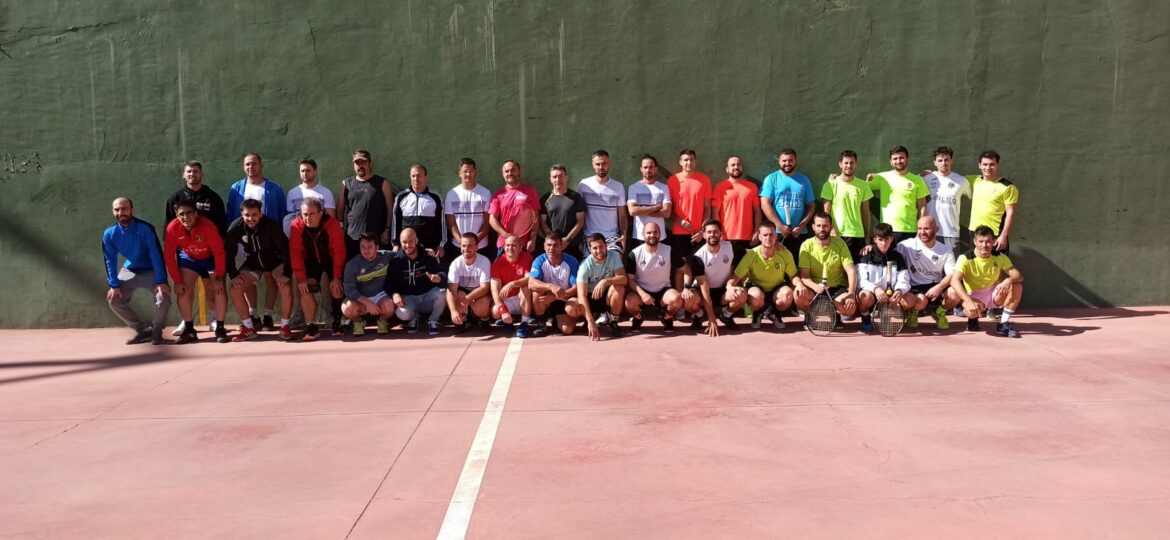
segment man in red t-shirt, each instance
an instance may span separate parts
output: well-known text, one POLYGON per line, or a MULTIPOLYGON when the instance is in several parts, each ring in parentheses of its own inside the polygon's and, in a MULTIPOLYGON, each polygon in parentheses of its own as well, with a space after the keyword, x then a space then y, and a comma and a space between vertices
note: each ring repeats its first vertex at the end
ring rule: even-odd
MULTIPOLYGON (((193 319, 193 311, 196 279, 202 279, 205 290, 213 297, 215 313, 223 317, 227 312, 227 302, 223 279, 226 272, 225 246, 217 227, 211 220, 200 216, 192 199, 183 199, 173 206, 176 217, 165 229, 163 252, 163 259, 169 275, 174 282, 180 311, 184 322, 184 328, 176 343, 183 344, 198 341, 193 319)), ((222 319, 217 321, 215 333, 218 342, 225 343, 229 341, 222 319)))
MULTIPOLYGON (((489 223, 498 235, 497 246, 501 251, 504 246, 505 240, 511 233, 504 228, 504 218, 512 212, 512 208, 517 205, 529 205, 538 216, 540 209, 540 201, 539 196, 533 187, 524 183, 521 178, 521 168, 517 160, 507 160, 502 167, 502 174, 506 185, 495 192, 489 205, 489 223)), ((536 227, 533 232, 520 239, 522 248, 529 253, 534 252, 535 246, 536 227)))
POLYGON ((692 149, 684 149, 680 154, 680 172, 670 177, 667 182, 672 204, 672 228, 671 241, 672 267, 677 268, 675 275, 675 286, 681 290, 682 268, 688 256, 694 253, 702 243, 702 223, 711 216, 712 191, 710 178, 696 170, 697 164, 696 152, 692 149))
POLYGON ((510 327, 514 320, 513 315, 522 315, 522 319, 515 332, 515 337, 528 338, 532 312, 531 297, 528 287, 528 278, 533 260, 532 256, 521 248, 521 240, 513 235, 506 235, 502 255, 491 266, 491 288, 493 300, 493 313, 506 326, 510 327))
POLYGON ((757 243, 756 232, 761 222, 762 218, 758 188, 752 181, 743 177, 742 159, 738 156, 731 156, 727 161, 726 172, 729 176, 715 187, 713 198, 713 217, 723 222, 724 238, 732 242, 734 254, 733 264, 738 264, 739 260, 752 245, 757 243))

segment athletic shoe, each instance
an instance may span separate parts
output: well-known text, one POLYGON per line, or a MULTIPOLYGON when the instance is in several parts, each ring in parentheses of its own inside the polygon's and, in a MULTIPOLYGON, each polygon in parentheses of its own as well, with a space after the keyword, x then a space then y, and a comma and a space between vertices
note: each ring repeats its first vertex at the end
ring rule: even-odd
POLYGON ((453 326, 454 334, 459 335, 466 333, 468 330, 468 324, 465 322, 453 326))
POLYGON ((999 319, 1002 314, 1002 308, 988 308, 985 315, 988 319, 999 319))
POLYGON ((524 339, 530 336, 528 321, 521 321, 517 326, 516 331, 515 329, 514 337, 524 339))
POLYGON ((1019 332, 1014 327, 1010 321, 1008 322, 1002 322, 997 324, 996 330, 995 334, 1002 337, 1017 338, 1021 337, 1019 332))
POLYGON ((218 343, 227 343, 231 341, 231 339, 228 335, 226 326, 221 324, 217 324, 214 334, 218 343))
POLYGON ((662 324, 663 328, 666 333, 674 333, 675 329, 674 328, 674 321, 676 321, 673 318, 669 319, 663 319, 662 324))
POLYGON ((162 329, 151 329, 151 341, 152 345, 161 345, 165 343, 165 342, 162 336, 162 329))
POLYGON ((704 329, 703 318, 696 316, 692 318, 690 326, 691 329, 697 332, 702 332, 704 329))
POLYGON ((906 316, 905 325, 910 328, 915 328, 918 326, 918 322, 919 312, 916 310, 910 310, 905 313, 906 316))
POLYGON ((941 330, 949 329, 949 323, 946 310, 940 306, 938 306, 933 310, 932 315, 936 322, 936 327, 941 330))
POLYGON ((759 329, 761 326, 761 320, 764 316, 764 312, 757 313, 753 312, 751 315, 751 321, 750 325, 752 329, 759 329))
POLYGON ((406 324, 406 329, 407 333, 413 334, 418 332, 419 328, 419 322, 417 317, 416 317, 409 320, 406 324))
POLYGON ((136 331, 136 333, 133 337, 126 341, 126 345, 132 345, 145 343, 153 340, 151 327, 146 327, 136 331))
POLYGON ((979 322, 978 319, 971 318, 967 320, 967 331, 976 332, 980 330, 979 322))
POLYGON ((179 325, 172 331, 171 335, 176 337, 182 334, 186 327, 185 321, 181 321, 179 325))
POLYGON ((180 335, 176 341, 177 344, 186 344, 196 342, 198 341, 197 331, 193 328, 189 327, 184 330, 184 332, 180 335))
POLYGON ((298 329, 296 330, 304 329, 306 323, 303 316, 300 312, 300 310, 295 310, 291 318, 289 325, 290 329, 298 329))
POLYGON ((610 316, 608 312, 604 312, 600 314, 595 318, 595 323, 599 326, 608 324, 610 321, 610 316))
POLYGON ((866 315, 861 317, 861 330, 866 333, 873 333, 875 330, 872 320, 871 316, 866 315))
POLYGON ((610 333, 613 338, 617 338, 622 337, 623 333, 622 329, 618 325, 618 319, 616 316, 610 315, 607 325, 610 333))
POLYGON ((259 317, 253 316, 250 317, 254 329, 258 329, 262 328, 262 321, 259 317))
POLYGON ((306 329, 304 334, 302 338, 303 341, 314 341, 320 338, 320 334, 319 329, 317 323, 310 323, 306 325, 306 329))
POLYGON ((440 331, 440 327, 438 321, 429 321, 425 324, 427 324, 427 331, 428 335, 433 336, 438 335, 440 331))
POLYGON ((725 326, 729 330, 738 330, 738 325, 731 314, 725 312, 720 315, 719 319, 725 326))
POLYGON ((631 318, 631 327, 632 331, 638 331, 642 328, 643 320, 641 317, 631 318))
POLYGON ((835 322, 834 329, 836 330, 840 330, 844 328, 844 323, 841 316, 835 313, 833 317, 835 322))
POLYGON ((365 325, 364 321, 354 322, 352 330, 352 335, 356 337, 364 336, 365 332, 365 325))
POLYGON ((785 324, 779 314, 775 313, 776 312, 770 310, 767 316, 772 322, 774 328, 778 330, 782 330, 785 328, 785 324))
POLYGON ((273 319, 271 315, 264 315, 262 320, 263 324, 263 330, 276 330, 273 319))
POLYGON ((343 333, 344 329, 342 325, 341 320, 336 318, 331 320, 331 335, 335 336, 339 336, 343 333))
POLYGON ((240 325, 237 334, 232 339, 233 342, 241 342, 254 339, 259 336, 258 335, 255 329, 240 325))
POLYGON ((478 322, 479 331, 484 334, 491 333, 491 324, 489 320, 483 319, 478 322))
POLYGON ((378 318, 377 323, 377 334, 387 334, 389 331, 389 325, 387 319, 378 318))
POLYGON ((292 331, 290 325, 282 325, 280 328, 279 335, 280 339, 285 341, 289 341, 293 339, 292 331))

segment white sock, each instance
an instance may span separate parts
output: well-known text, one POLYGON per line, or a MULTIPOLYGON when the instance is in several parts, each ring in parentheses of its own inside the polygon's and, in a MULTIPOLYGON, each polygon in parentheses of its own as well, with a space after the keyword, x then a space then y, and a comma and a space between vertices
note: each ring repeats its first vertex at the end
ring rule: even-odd
POLYGON ((251 320, 247 318, 246 318, 240 323, 245 327, 250 329, 254 328, 251 320))
POLYGON ((256 315, 256 309, 254 308, 249 308, 249 317, 255 317, 256 315))
POLYGON ((1011 310, 1004 308, 1001 315, 1000 322, 1001 324, 1009 322, 1010 317, 1014 312, 1011 310))
POLYGON ((289 325, 289 319, 285 318, 281 318, 280 321, 281 326, 285 326, 289 325))

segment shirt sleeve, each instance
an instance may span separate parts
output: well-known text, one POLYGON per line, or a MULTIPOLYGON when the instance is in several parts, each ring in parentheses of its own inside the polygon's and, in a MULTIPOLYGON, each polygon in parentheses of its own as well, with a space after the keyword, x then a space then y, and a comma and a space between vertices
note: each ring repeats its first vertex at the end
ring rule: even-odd
POLYGON ((916 176, 914 177, 915 191, 915 198, 920 199, 929 196, 929 189, 926 184, 921 177, 916 176))
POLYGON ((803 185, 804 201, 805 204, 813 203, 816 197, 810 180, 806 177, 802 175, 799 182, 803 185))
POLYGON ((834 187, 835 183, 833 181, 830 177, 822 187, 820 198, 824 200, 829 201, 834 199, 835 192, 834 187))
POLYGON ((754 262, 754 259, 758 256, 754 250, 748 250, 746 254, 741 259, 734 269, 734 275, 741 280, 746 278, 750 271, 751 266, 754 262))
POLYGON ((353 300, 359 300, 362 296, 358 290, 356 285, 357 281, 357 259, 356 258, 346 263, 343 275, 343 293, 346 298, 353 300))
POLYGON ((875 281, 881 277, 875 265, 863 261, 858 267, 858 289, 864 291, 873 291, 876 285, 875 281))
POLYGON ((164 234, 164 242, 163 251, 166 255, 164 261, 167 271, 173 281, 177 283, 182 282, 181 273, 178 266, 176 257, 177 245, 173 235, 168 229, 164 234))
POLYGON ((689 255, 687 259, 691 270, 692 277, 695 278, 705 276, 705 263, 698 257, 694 255, 689 255))
MULTIPOLYGON (((323 192, 324 205, 325 209, 331 209, 336 210, 336 202, 332 191, 327 188, 324 188, 323 192)), ((291 208, 286 208, 286 213, 294 210, 291 208)))
POLYGON ((543 281, 544 280, 543 273, 543 264, 546 259, 547 261, 547 255, 541 254, 532 263, 529 274, 533 278, 543 281))
POLYGON ((501 198, 500 193, 495 193, 492 197, 489 203, 488 212, 489 214, 494 215, 499 219, 501 215, 501 201, 500 203, 501 198))
POLYGON ((226 251, 223 239, 215 225, 208 220, 207 222, 207 235, 211 244, 211 250, 214 258, 215 274, 217 278, 224 276, 226 271, 226 251))
POLYGON ((120 288, 121 283, 118 277, 119 270, 118 267, 118 254, 117 249, 113 242, 113 230, 107 230, 103 235, 102 240, 103 255, 107 276, 107 280, 109 287, 115 289, 120 288))
POLYGON ((1009 186, 1005 192, 1004 197, 1004 204, 1017 204, 1019 195, 1018 193, 1018 189, 1014 184, 1009 186))
POLYGON ((575 258, 571 256, 567 255, 563 256, 569 267, 569 284, 571 287, 576 286, 578 279, 578 274, 579 264, 575 258))
POLYGON ((148 237, 146 240, 147 248, 150 258, 155 279, 155 285, 167 284, 167 279, 163 254, 160 247, 157 234, 153 227, 147 225, 146 232, 148 237))

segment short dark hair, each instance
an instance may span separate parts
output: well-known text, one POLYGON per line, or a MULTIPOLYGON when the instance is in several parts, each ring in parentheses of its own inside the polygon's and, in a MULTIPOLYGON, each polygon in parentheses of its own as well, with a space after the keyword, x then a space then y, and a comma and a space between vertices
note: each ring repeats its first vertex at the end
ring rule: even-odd
POLYGON ((845 158, 850 157, 857 161, 858 156, 855 151, 847 149, 840 152, 839 157, 839 161, 845 158))
POLYGON ((468 239, 473 241, 478 244, 479 238, 477 234, 473 232, 464 232, 461 236, 462 239, 468 239))
POLYGON ((640 163, 648 159, 652 161, 657 168, 659 166, 657 159, 653 156, 649 154, 644 154, 641 158, 639 162, 640 163))
POLYGON ((945 155, 949 157, 953 158, 954 154, 953 150, 946 146, 939 146, 933 151, 932 155, 932 159, 936 158, 940 155, 945 155))
POLYGON ((691 149, 687 148, 689 149, 684 149, 680 152, 679 156, 680 158, 685 155, 689 155, 693 157, 697 158, 697 155, 695 149, 691 149))
POLYGON ((300 159, 298 165, 307 165, 311 166, 315 170, 319 169, 317 163, 314 159, 307 157, 303 157, 305 158, 300 159))
POLYGON ((472 158, 468 157, 463 157, 460 161, 460 167, 465 165, 469 166, 474 169, 478 168, 477 167, 476 162, 472 158))
POLYGON ((897 145, 892 147, 889 152, 889 156, 891 157, 896 154, 900 153, 904 154, 909 158, 909 152, 906 147, 901 145, 897 145))
POLYGON ((424 175, 425 175, 429 174, 427 168, 423 165, 419 163, 415 163, 410 166, 410 170, 416 169, 416 168, 421 170, 424 175))
POLYGON ((771 230, 774 231, 776 230, 776 225, 769 221, 764 221, 760 223, 760 224, 757 228, 757 230, 766 228, 771 230))
POLYGON ((260 200, 252 199, 244 199, 241 204, 241 208, 258 210, 262 210, 263 204, 260 200))
POLYGON ((552 240, 558 242, 563 241, 563 236, 559 233, 554 230, 545 236, 545 241, 552 240))
POLYGON ((818 210, 813 213, 813 220, 819 219, 823 219, 827 220, 832 224, 832 218, 830 214, 822 210, 818 210))
POLYGON ((790 155, 794 156, 794 157, 798 155, 795 149, 788 147, 784 148, 778 153, 778 157, 781 157, 785 155, 790 155))
POLYGON ((519 162, 517 160, 513 159, 508 159, 503 162, 502 167, 508 165, 506 164, 511 163, 516 165, 516 167, 520 168, 521 166, 519 162))
POLYGON ((193 160, 189 160, 184 164, 184 168, 188 167, 197 168, 201 170, 203 169, 203 167, 201 163, 197 161, 193 160))
POLYGON ((893 236, 893 230, 891 225, 879 222, 873 225, 871 231, 874 238, 878 237, 887 238, 893 236))
POLYGON ((589 245, 595 242, 600 242, 606 244, 607 242, 605 236, 599 233, 592 233, 587 237, 587 241, 589 245))
POLYGON ((555 170, 556 171, 564 172, 567 176, 567 168, 565 164, 560 163, 556 163, 550 166, 550 172, 555 170))
POLYGON ((609 153, 606 150, 602 149, 598 149, 593 152, 592 157, 610 157, 609 153))
POLYGON ((704 230, 709 226, 714 226, 720 230, 722 230, 722 226, 721 222, 717 219, 709 218, 702 223, 702 230, 704 230))
POLYGON ((359 243, 362 241, 368 241, 373 243, 376 245, 380 243, 380 238, 378 234, 373 232, 364 232, 359 237, 359 243))
POLYGON ((190 208, 197 211, 197 206, 193 199, 187 198, 182 198, 175 203, 174 202, 173 209, 177 215, 179 208, 185 207, 190 208))
POLYGON ((998 164, 1000 160, 1000 154, 994 150, 989 149, 984 151, 980 153, 980 161, 985 158, 992 159, 998 164))
POLYGON ((985 225, 979 225, 974 231, 974 237, 985 237, 990 236, 994 237, 995 233, 989 226, 985 225))
POLYGON ((369 151, 363 148, 357 148, 352 152, 352 157, 361 157, 367 160, 372 161, 372 157, 369 151))
POLYGON ((259 161, 263 161, 261 156, 257 153, 253 152, 249 152, 244 154, 243 159, 246 161, 248 157, 253 156, 259 161))

